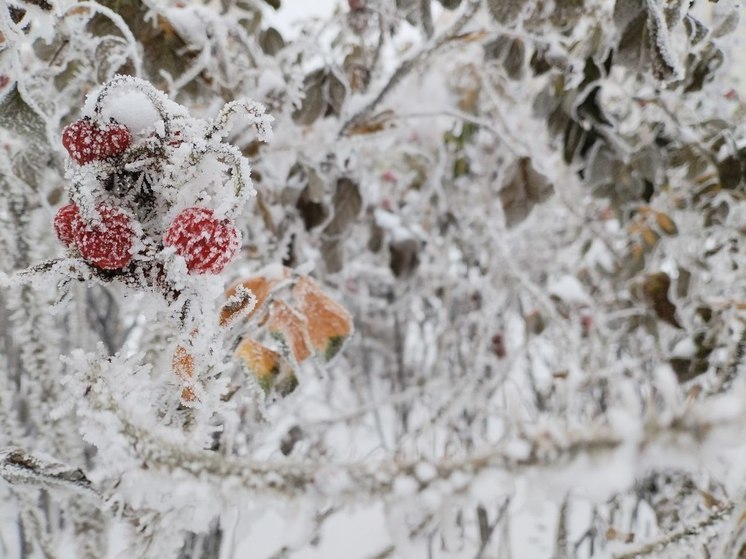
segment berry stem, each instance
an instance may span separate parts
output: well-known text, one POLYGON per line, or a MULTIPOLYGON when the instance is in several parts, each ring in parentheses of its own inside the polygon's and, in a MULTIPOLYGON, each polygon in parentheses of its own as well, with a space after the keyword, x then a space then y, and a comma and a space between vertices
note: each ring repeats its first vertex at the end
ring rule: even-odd
POLYGON ((238 212, 249 197, 256 195, 256 191, 253 186, 253 182, 250 177, 251 169, 247 160, 241 153, 239 149, 234 146, 223 143, 216 144, 207 144, 200 150, 199 154, 195 154, 195 162, 207 153, 211 153, 215 154, 232 167, 232 175, 235 185, 234 191, 235 201, 233 206, 226 217, 233 217, 238 212))
POLYGON ((261 104, 248 99, 241 99, 225 104, 219 113, 211 122, 205 135, 206 140, 210 140, 213 136, 224 137, 228 132, 228 126, 230 122, 230 118, 235 114, 242 111, 251 117, 251 123, 254 127, 257 133, 259 140, 264 142, 268 141, 272 133, 271 124, 273 117, 267 115, 265 106, 261 104))

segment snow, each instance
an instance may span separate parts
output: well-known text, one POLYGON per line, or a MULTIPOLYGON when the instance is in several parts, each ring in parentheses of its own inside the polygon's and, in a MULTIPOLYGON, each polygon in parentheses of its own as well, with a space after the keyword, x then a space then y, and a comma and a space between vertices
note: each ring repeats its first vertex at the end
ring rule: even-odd
MULTIPOLYGON (((616 63, 585 87, 602 87, 597 100, 613 124, 601 125, 580 109, 590 60, 605 62, 623 33, 611 22, 612 1, 595 2, 564 30, 558 30, 551 1, 513 26, 497 25, 482 8, 461 28, 468 1, 454 12, 433 4, 433 39, 394 2, 285 1, 276 13, 266 2, 147 3, 147 28, 129 30, 117 9, 63 0, 50 10, 30 5, 22 27, 0 14, 0 84, 14 95, 11 110, 0 111, 0 474, 0 557, 19 555, 19 518, 38 556, 42 542, 64 559, 76 556, 166 558, 197 554, 212 526, 221 526, 220 558, 251 557, 572 557, 608 556, 683 530, 686 538, 661 550, 661 558, 689 549, 717 556, 736 532, 731 520, 700 530, 701 519, 728 505, 738 519, 744 487, 743 289, 743 185, 725 189, 722 162, 746 142, 743 120, 742 20, 736 33, 690 44, 670 5, 647 1, 662 56, 678 77, 690 78, 688 55, 702 56, 709 41, 726 53, 725 66, 698 91, 655 79, 645 61, 636 69, 616 63), (500 194, 507 170, 524 157, 554 185, 555 196, 537 203, 528 177, 516 189, 534 209, 519 227, 505 228, 500 194), (344 83, 344 94, 322 86, 319 118, 308 124, 294 121, 308 72, 328 68, 344 83), (112 73, 154 68, 153 50, 136 42, 153 31, 155 41, 180 36, 188 64, 139 78, 112 73), (503 60, 485 61, 485 45, 501 34, 525 49, 522 78, 507 75, 503 60), (667 272, 680 328, 661 320, 666 305, 646 290, 647 277, 667 272), (270 24, 282 33, 286 46, 274 56, 265 54, 256 39, 270 24), (671 358, 706 360, 706 371, 683 382, 673 370, 671 358), (76 203, 81 219, 55 236, 52 220, 57 208, 76 203), (63 127, 85 116, 92 128, 60 145, 63 127), (236 349, 254 342, 267 362, 252 368, 236 349), (360 202, 334 195, 340 178, 359 184, 360 202), (37 461, 10 464, 7 449, 19 445, 37 461), (588 160, 607 151, 608 156, 590 185, 588 160), (633 163, 640 152, 662 163, 653 173, 633 163), (572 131, 593 147, 563 153, 572 131), (195 207, 216 219, 180 224, 195 207), (656 212, 672 216, 679 232, 663 231, 656 212), (533 72, 544 45, 551 70, 533 72), (304 188, 314 191, 313 206, 297 203, 304 188), (396 261, 409 256, 411 271, 398 275, 396 261), (76 532, 90 517, 101 523, 86 534, 76 532), (406 241, 417 255, 398 254, 396 244, 406 241), (255 296, 245 309, 234 310, 250 290, 255 296), (491 535, 481 551, 485 519, 491 535)), ((692 8, 707 25, 718 25, 741 5, 725 0, 692 8)))

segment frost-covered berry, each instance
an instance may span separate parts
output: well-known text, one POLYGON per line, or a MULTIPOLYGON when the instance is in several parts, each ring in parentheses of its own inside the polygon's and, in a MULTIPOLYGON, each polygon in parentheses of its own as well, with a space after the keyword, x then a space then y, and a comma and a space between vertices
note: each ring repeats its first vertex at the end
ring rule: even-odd
POLYGON ((102 160, 122 154, 130 146, 132 138, 127 126, 114 122, 103 126, 99 126, 88 118, 84 118, 69 125, 64 129, 62 136, 62 142, 72 159, 81 166, 93 161, 102 160))
POLYGON ((201 274, 206 273, 218 274, 234 257, 240 247, 240 236, 238 231, 229 219, 218 219, 210 209, 199 207, 192 207, 181 212, 170 225, 164 237, 164 245, 175 247, 177 255, 184 257, 188 271, 201 274))
POLYGON ((82 256, 89 262, 102 269, 112 270, 121 269, 128 265, 132 257, 131 251, 133 246, 135 235, 130 219, 120 209, 100 205, 97 209, 101 220, 97 223, 83 223, 75 230, 75 242, 82 256))
POLYGON ((82 219, 79 212, 77 205, 73 203, 69 203, 58 210, 53 222, 55 232, 58 238, 65 246, 69 246, 75 243, 75 234, 77 229, 83 225, 82 219))

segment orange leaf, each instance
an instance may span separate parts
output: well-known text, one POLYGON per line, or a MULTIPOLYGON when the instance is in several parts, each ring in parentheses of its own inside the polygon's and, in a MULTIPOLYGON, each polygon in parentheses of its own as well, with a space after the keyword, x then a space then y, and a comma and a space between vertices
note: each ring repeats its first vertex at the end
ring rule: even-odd
POLYGON ((244 361, 250 371, 257 379, 265 390, 268 390, 270 384, 272 379, 280 373, 280 355, 274 351, 266 347, 252 339, 246 338, 239 345, 236 350, 235 354, 244 361))
POLYGON ((289 307, 285 302, 277 300, 272 303, 270 309, 268 326, 270 333, 285 343, 299 364, 310 356, 311 352, 307 346, 305 339, 306 324, 302 316, 289 307))
POLYGON ((236 355, 243 360, 249 371, 254 375, 262 389, 267 393, 274 389, 278 394, 285 396, 294 390, 298 384, 297 378, 289 363, 281 355, 252 339, 247 338, 242 341, 236 350, 236 355))
MULTIPOLYGON (((266 278, 262 276, 257 276, 244 280, 240 280, 229 287, 225 294, 228 299, 235 296, 239 286, 241 286, 251 291, 256 298, 256 302, 254 308, 247 314, 246 318, 253 316, 256 312, 264 303, 273 285, 276 281, 271 282, 266 278)), ((244 310, 250 302, 249 298, 227 303, 221 308, 220 315, 220 324, 224 326, 238 313, 244 310)))
POLYGON ((293 290, 293 294, 298 304, 298 309, 305 317, 308 327, 309 338, 316 353, 320 353, 327 362, 336 355, 344 342, 352 332, 352 319, 344 307, 326 295, 315 281, 307 277, 300 277, 293 290))
POLYGON ((190 381, 194 376, 194 358, 188 350, 182 345, 178 345, 173 355, 172 362, 172 368, 175 374, 183 381, 190 381))

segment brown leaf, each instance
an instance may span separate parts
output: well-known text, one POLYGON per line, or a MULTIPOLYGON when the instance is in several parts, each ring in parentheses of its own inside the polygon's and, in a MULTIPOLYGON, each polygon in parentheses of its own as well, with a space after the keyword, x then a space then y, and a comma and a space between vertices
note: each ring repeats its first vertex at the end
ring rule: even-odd
POLYGON ((304 223, 305 229, 308 231, 322 224, 327 218, 329 214, 328 208, 320 201, 314 200, 311 191, 310 186, 306 186, 301 193, 296 204, 298 210, 304 223))
POLYGON ((358 184, 345 176, 337 180, 337 187, 333 199, 334 216, 324 229, 324 235, 331 237, 342 235, 353 220, 356 219, 362 208, 362 197, 360 193, 358 184))
POLYGON ((657 212, 655 217, 657 225, 662 232, 668 235, 678 235, 678 229, 675 223, 672 218, 668 215, 662 212, 657 212))
POLYGON ((546 201, 553 192, 553 187, 547 178, 533 168, 530 158, 521 158, 515 164, 509 179, 500 192, 500 197, 505 215, 507 228, 513 227, 526 219, 535 205, 546 201))
POLYGON ((259 40, 259 45, 265 53, 271 56, 276 54, 285 47, 285 42, 279 31, 273 27, 270 27, 260 33, 259 40))
POLYGON ((528 3, 527 0, 487 0, 487 6, 491 15, 501 24, 510 24, 515 22, 519 17, 525 5, 528 3))
POLYGON ((293 120, 297 123, 303 125, 309 125, 322 115, 326 107, 326 102, 324 92, 324 83, 325 73, 323 69, 320 69, 308 74, 304 80, 304 86, 305 96, 301 105, 292 115, 293 120))
POLYGON ((393 241, 389 244, 390 254, 390 266, 394 275, 398 278, 406 278, 412 275, 419 264, 419 258, 418 254, 420 247, 419 242, 414 239, 404 239, 406 240, 393 241))
POLYGON ((642 289, 648 303, 652 308, 659 319, 664 321, 677 328, 682 328, 676 317, 676 308, 669 298, 669 290, 671 283, 670 277, 663 271, 647 275, 643 281, 642 289))
POLYGON ((322 241, 321 247, 321 251, 324 261, 327 273, 335 273, 342 270, 344 261, 344 249, 343 244, 339 238, 333 239, 326 239, 322 241))

